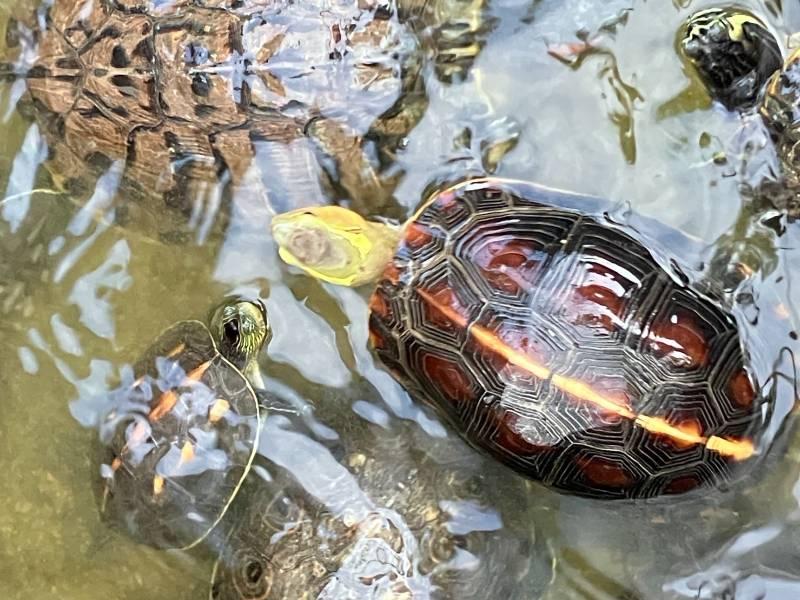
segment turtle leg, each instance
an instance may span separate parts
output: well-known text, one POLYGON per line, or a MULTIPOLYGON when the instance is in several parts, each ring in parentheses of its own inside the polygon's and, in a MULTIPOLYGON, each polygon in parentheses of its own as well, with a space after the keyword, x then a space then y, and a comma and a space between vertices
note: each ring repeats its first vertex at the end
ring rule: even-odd
POLYGON ((320 117, 310 121, 306 127, 306 134, 313 142, 317 150, 317 159, 331 186, 336 201, 347 201, 351 208, 363 215, 378 214, 385 216, 401 216, 402 212, 392 193, 403 173, 382 170, 378 152, 371 149, 375 146, 380 146, 367 137, 357 135, 343 123, 330 119, 320 117))
POLYGON ((434 3, 429 0, 399 0, 399 11, 401 18, 417 25, 417 30, 425 32, 424 42, 434 57, 433 62, 437 79, 446 83, 463 80, 483 48, 487 36, 494 27, 496 20, 486 17, 488 0, 442 0, 434 3))
POLYGON ((302 127, 290 120, 260 118, 252 121, 248 127, 224 131, 215 135, 212 142, 216 153, 221 159, 232 186, 235 210, 252 216, 258 211, 265 210, 272 215, 303 207, 327 204, 332 193, 324 172, 318 163, 316 146, 313 141, 304 135, 302 127))
POLYGON ((220 176, 222 169, 221 162, 207 133, 188 124, 175 121, 166 121, 154 127, 140 127, 128 135, 126 181, 137 193, 128 199, 129 210, 136 213, 131 220, 155 233, 163 243, 184 243, 191 239, 198 244, 221 234, 227 224, 228 206, 224 180, 220 176))
MULTIPOLYGON (((708 266, 704 285, 714 291, 726 294, 741 290, 756 273, 766 276, 774 271, 779 265, 779 256, 780 238, 785 233, 786 219, 779 216, 765 218, 765 213, 776 205, 776 196, 794 195, 784 186, 776 183, 754 189, 744 189, 745 200, 734 224, 709 247, 709 255, 706 262, 708 266)), ((746 294, 738 293, 740 300, 746 298, 746 294)), ((791 208, 787 212, 791 220, 791 208)))

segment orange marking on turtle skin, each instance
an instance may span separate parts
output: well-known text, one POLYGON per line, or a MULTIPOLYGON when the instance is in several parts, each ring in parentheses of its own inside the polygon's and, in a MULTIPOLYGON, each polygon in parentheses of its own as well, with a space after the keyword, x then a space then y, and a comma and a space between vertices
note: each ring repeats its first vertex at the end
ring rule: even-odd
POLYGON ((112 471, 117 471, 122 464, 122 463, 121 459, 119 457, 115 457, 112 461, 111 463, 111 467, 112 471))
POLYGON ((172 350, 165 356, 168 358, 172 358, 177 355, 181 353, 185 348, 185 343, 182 342, 172 350))
POLYGON ((224 399, 218 398, 209 409, 209 414, 208 419, 211 424, 218 422, 230 408, 230 403, 224 399))
MULTIPOLYGON (((536 377, 543 380, 550 378, 550 384, 575 398, 592 404, 610 412, 631 420, 652 434, 666 436, 690 444, 704 445, 708 449, 738 461, 747 459, 754 454, 754 447, 750 440, 725 439, 714 436, 709 438, 671 424, 662 418, 636 414, 626 406, 620 405, 618 399, 601 394, 585 382, 554 373, 545 365, 538 363, 535 359, 508 346, 493 332, 476 323, 467 330, 472 337, 486 348, 501 355, 510 363, 523 368, 536 377)), ((421 288, 416 292, 430 305, 449 318, 454 325, 467 329, 468 324, 467 319, 449 306, 440 304, 434 296, 421 288)))
MULTIPOLYGON (((148 414, 148 419, 155 422, 170 412, 177 402, 178 397, 174 390, 168 390, 160 396, 158 401, 148 414)), ((187 385, 188 383, 200 381, 207 370, 211 365, 211 361, 206 361, 188 373, 181 385, 187 385)))
POLYGON ((156 475, 153 479, 153 492, 155 496, 159 495, 164 491, 165 479, 160 475, 156 475))
POLYGON ((729 380, 728 389, 730 395, 737 405, 744 409, 750 408, 755 400, 755 391, 747 374, 744 370, 740 370, 729 380))
POLYGON ((195 456, 195 450, 193 445, 188 441, 186 441, 181 449, 179 464, 180 465, 186 464, 192 460, 195 456))
POLYGON ((148 416, 149 421, 156 421, 158 420, 170 412, 177 402, 177 394, 172 390, 168 390, 161 394, 157 403, 151 410, 148 416))

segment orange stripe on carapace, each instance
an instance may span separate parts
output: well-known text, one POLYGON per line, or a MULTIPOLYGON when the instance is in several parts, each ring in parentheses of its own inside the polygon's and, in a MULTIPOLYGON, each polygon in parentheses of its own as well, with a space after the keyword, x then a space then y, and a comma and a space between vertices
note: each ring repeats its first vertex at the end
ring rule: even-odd
MULTIPOLYGON (((174 390, 168 390, 161 395, 156 405, 151 410, 148 416, 150 421, 156 421, 171 411, 175 405, 178 397, 174 390)), ((190 382, 196 382, 200 380, 206 371, 211 366, 211 361, 206 361, 188 373, 182 383, 184 385, 190 382)))
MULTIPOLYGON (((527 371, 532 375, 542 380, 550 379, 550 383, 558 389, 575 398, 594 405, 608 412, 633 421, 637 425, 651 433, 667 437, 682 445, 704 445, 707 449, 739 461, 751 457, 755 452, 753 444, 748 440, 725 439, 715 436, 705 437, 693 428, 676 426, 669 423, 664 418, 638 415, 618 399, 604 395, 584 382, 555 373, 532 357, 509 346, 492 331, 478 324, 472 324, 467 331, 483 347, 501 356, 510 363, 527 371)), ((449 306, 438 302, 434 296, 422 289, 417 289, 418 295, 457 326, 467 329, 468 325, 467 319, 449 306)))

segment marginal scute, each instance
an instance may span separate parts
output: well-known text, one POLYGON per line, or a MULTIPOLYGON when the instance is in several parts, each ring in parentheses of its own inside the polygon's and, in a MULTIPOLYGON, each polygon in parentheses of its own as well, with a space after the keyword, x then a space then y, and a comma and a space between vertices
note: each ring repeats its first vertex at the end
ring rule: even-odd
POLYGON ((603 220, 604 202, 519 182, 488 180, 443 191, 418 212, 406 229, 434 227, 445 245, 401 243, 373 296, 369 328, 377 334, 376 352, 400 382, 439 412, 467 441, 520 473, 566 492, 602 498, 648 497, 722 482, 737 476, 751 460, 765 427, 736 321, 726 309, 668 272, 655 257, 668 254, 652 240, 675 239, 677 232, 654 223, 643 234, 603 220), (392 298, 391 314, 377 298, 392 298), (513 280, 498 280, 498 274, 513 276, 513 280))
POLYGON ((624 489, 630 487, 634 481, 633 477, 627 472, 621 463, 601 457, 594 457, 585 459, 580 461, 580 465, 587 479, 593 484, 597 484, 606 487, 620 489, 624 489))
POLYGON ((391 319, 391 308, 389 299, 383 290, 377 290, 371 297, 368 308, 369 308, 370 312, 375 314, 385 321, 391 319))
POLYGON ((741 369, 730 379, 728 391, 730 395, 740 408, 746 409, 750 408, 755 400, 756 394, 749 376, 745 370, 741 369))
POLYGON ((668 482, 664 489, 664 493, 669 494, 681 494, 694 489, 703 483, 694 475, 686 475, 677 477, 668 482))

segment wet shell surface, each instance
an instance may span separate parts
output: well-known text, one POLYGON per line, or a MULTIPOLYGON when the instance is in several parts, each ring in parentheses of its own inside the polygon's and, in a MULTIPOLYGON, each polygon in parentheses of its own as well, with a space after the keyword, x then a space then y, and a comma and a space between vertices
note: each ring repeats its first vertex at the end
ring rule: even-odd
POLYGON ((257 447, 260 428, 259 408, 256 394, 242 373, 219 353, 209 330, 200 321, 183 321, 166 330, 152 345, 135 367, 136 380, 113 391, 112 408, 101 423, 102 467, 101 510, 105 518, 121 527, 137 541, 161 548, 188 548, 203 540, 218 524, 236 495, 249 470, 257 447))
MULTIPOLYGON (((47 166, 56 182, 77 197, 90 196, 97 176, 110 172, 123 180, 152 214, 171 214, 199 229, 208 229, 220 206, 224 186, 255 190, 277 210, 351 197, 357 203, 369 197, 379 204, 385 185, 375 153, 363 151, 362 140, 376 127, 392 131, 385 152, 413 127, 427 104, 418 75, 421 67, 419 40, 409 23, 423 10, 413 4, 402 16, 394 2, 379 3, 270 0, 170 2, 86 0, 55 0, 37 26, 11 23, 7 41, 26 72, 27 94, 49 152, 47 166)), ((125 210, 132 211, 139 204, 126 197, 125 210)))
POLYGON ((371 299, 370 335, 378 356, 411 393, 435 407, 471 443, 522 474, 565 492, 604 498, 646 497, 683 492, 727 480, 757 452, 758 434, 764 427, 762 411, 733 315, 719 303, 695 290, 670 263, 658 240, 670 239, 670 248, 683 237, 678 232, 653 222, 649 236, 601 217, 610 206, 599 200, 523 183, 481 180, 443 191, 432 198, 407 225, 393 261, 387 267, 371 299))

